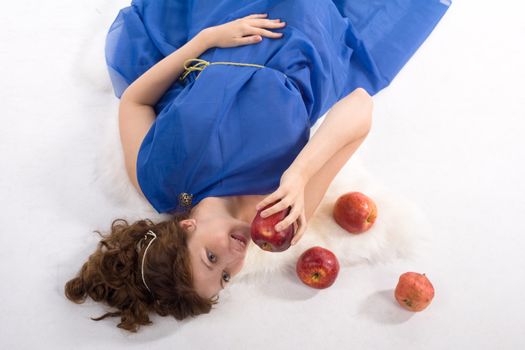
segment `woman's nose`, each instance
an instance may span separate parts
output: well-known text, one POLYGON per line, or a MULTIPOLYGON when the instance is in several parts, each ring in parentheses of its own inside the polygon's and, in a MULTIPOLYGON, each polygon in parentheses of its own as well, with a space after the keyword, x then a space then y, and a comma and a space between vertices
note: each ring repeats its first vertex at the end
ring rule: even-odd
POLYGON ((231 273, 233 276, 240 272, 241 271, 244 264, 244 259, 240 259, 242 260, 237 261, 233 266, 231 273))
POLYGON ((235 272, 235 270, 239 270, 241 269, 245 259, 245 253, 234 252, 229 255, 230 257, 227 262, 232 272, 235 272))

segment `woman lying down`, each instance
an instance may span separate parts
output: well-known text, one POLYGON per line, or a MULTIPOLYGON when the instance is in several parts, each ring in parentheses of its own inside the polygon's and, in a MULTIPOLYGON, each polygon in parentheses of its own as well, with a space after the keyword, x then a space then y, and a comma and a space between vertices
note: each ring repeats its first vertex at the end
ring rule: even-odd
POLYGON ((178 320, 208 312, 218 301, 218 295, 242 269, 247 249, 251 243, 250 226, 258 210, 274 203, 262 212, 263 217, 290 208, 290 212, 275 228, 282 231, 292 224, 295 232, 292 245, 300 240, 332 180, 362 143, 370 130, 373 105, 371 96, 388 85, 430 33, 448 7, 438 0, 366 2, 351 0, 279 0, 242 4, 234 0, 222 1, 219 6, 204 1, 196 7, 185 1, 151 0, 142 0, 120 10, 107 35, 105 49, 107 66, 115 94, 120 99, 119 126, 126 168, 133 185, 158 213, 170 214, 168 220, 156 223, 147 218, 130 224, 125 220, 116 219, 76 276, 65 284, 65 295, 79 304, 88 296, 117 309, 93 320, 120 315, 118 327, 135 332, 142 325, 150 324, 148 313, 154 312, 162 316, 172 315, 178 320), (310 128, 328 111, 316 133, 310 138, 310 128))

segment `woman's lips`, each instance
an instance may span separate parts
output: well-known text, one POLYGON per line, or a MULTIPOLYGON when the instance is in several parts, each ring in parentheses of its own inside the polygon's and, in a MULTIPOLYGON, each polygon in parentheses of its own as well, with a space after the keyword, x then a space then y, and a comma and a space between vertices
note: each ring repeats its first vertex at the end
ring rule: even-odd
POLYGON ((231 231, 229 231, 233 233, 231 235, 236 237, 236 238, 240 239, 248 245, 251 240, 251 225, 248 223, 243 223, 243 225, 240 225, 236 227, 231 231))
POLYGON ((231 237, 240 241, 245 245, 248 243, 248 239, 243 235, 239 233, 235 233, 230 236, 233 236, 231 237))
POLYGON ((246 251, 246 247, 247 245, 245 241, 240 239, 234 238, 234 236, 237 237, 237 235, 231 235, 231 239, 233 240, 233 249, 237 251, 243 253, 246 251))
POLYGON ((243 235, 239 233, 235 233, 231 235, 233 238, 238 240, 242 241, 245 246, 247 243, 247 238, 243 235))

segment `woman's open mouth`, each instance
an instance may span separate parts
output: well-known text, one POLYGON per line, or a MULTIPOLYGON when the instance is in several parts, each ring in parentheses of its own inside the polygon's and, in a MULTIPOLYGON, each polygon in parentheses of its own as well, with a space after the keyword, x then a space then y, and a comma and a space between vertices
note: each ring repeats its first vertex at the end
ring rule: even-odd
POLYGON ((238 246, 243 250, 246 248, 247 244, 247 239, 243 235, 236 233, 234 234, 231 235, 231 236, 237 243, 238 241, 238 246))

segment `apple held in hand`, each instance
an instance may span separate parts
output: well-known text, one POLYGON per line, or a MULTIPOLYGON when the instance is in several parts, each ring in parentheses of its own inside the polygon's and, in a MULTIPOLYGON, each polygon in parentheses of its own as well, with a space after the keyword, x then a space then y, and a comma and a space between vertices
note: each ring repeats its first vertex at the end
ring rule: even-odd
POLYGON ((368 230, 375 222, 377 215, 377 208, 375 202, 367 196, 359 192, 350 192, 340 196, 335 203, 333 211, 333 216, 336 222, 343 228, 349 232, 355 234, 362 233, 368 230))
POLYGON ((278 202, 274 202, 260 209, 257 213, 251 225, 251 237, 254 243, 264 250, 271 252, 281 252, 287 250, 291 245, 294 234, 294 225, 292 224, 285 229, 280 231, 275 231, 275 225, 284 219, 290 213, 290 207, 284 210, 275 213, 265 218, 260 217, 260 213, 278 202))
POLYGON ((401 275, 395 290, 395 298, 402 307, 410 311, 418 312, 426 308, 431 302, 434 296, 434 289, 432 284, 424 274, 413 272, 406 272, 401 275))
POLYGON ((297 262, 296 267, 296 273, 303 283, 313 288, 322 289, 330 287, 336 279, 339 271, 339 263, 337 258, 330 250, 317 246, 315 246, 302 253, 297 262))

